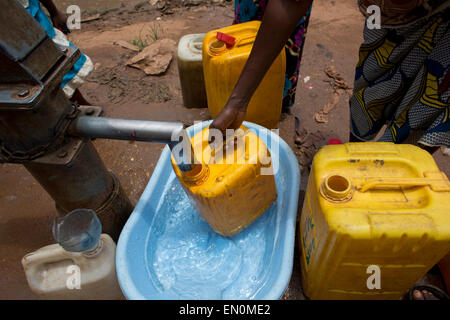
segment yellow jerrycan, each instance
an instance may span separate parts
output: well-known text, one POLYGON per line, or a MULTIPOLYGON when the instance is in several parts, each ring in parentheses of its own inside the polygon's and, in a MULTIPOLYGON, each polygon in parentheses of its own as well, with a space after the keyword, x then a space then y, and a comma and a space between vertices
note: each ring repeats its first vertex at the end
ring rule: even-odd
POLYGON ((172 156, 172 162, 173 168, 185 191, 190 198, 201 218, 208 222, 211 227, 218 233, 224 236, 232 236, 237 234, 248 226, 270 207, 277 197, 274 175, 269 151, 261 139, 245 126, 241 126, 234 135, 229 137, 222 143, 218 142, 212 149, 209 143, 209 127, 196 134, 191 140, 193 150, 197 165, 191 172, 181 172, 172 156))
POLYGON ((440 171, 431 155, 417 146, 376 143, 353 143, 326 146, 317 153, 314 159, 301 215, 299 236, 302 250, 301 263, 303 286, 306 295, 312 299, 399 299, 424 275, 450 251, 450 212, 448 207, 450 198, 450 184, 446 175, 440 171))
MULTIPOLYGON (((208 106, 212 118, 216 117, 225 105, 231 94, 251 51, 257 33, 260 25, 260 21, 251 21, 208 32, 203 40, 203 68, 207 98, 208 106)), ((280 54, 275 60, 257 89, 249 103, 245 120, 261 125, 269 129, 277 128, 281 113, 285 80, 286 62, 284 47, 280 54)))

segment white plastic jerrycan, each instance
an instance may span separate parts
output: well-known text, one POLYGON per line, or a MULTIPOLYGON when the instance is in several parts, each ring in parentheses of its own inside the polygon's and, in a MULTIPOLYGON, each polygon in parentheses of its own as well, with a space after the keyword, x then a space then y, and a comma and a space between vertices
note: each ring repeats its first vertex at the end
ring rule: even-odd
POLYGON ((190 34, 182 37, 179 42, 178 47, 177 61, 184 106, 188 108, 207 108, 207 103, 206 91, 203 71, 202 52, 203 39, 206 34, 190 34))
POLYGON ((53 235, 59 244, 49 245, 27 255, 21 260, 30 289, 37 295, 43 299, 92 300, 109 300, 124 299, 116 277, 115 258, 116 245, 109 235, 101 234, 102 226, 94 211, 85 209, 78 209, 61 218, 57 219, 53 227, 53 235))

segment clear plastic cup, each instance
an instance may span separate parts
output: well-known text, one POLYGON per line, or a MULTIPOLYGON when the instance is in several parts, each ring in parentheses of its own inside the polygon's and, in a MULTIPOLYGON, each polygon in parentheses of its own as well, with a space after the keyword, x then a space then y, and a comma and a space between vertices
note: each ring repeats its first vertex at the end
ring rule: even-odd
POLYGON ((94 250, 99 241, 102 231, 102 225, 95 211, 88 209, 77 209, 60 218, 55 219, 53 226, 53 234, 54 238, 66 251, 73 252, 81 252, 94 250))

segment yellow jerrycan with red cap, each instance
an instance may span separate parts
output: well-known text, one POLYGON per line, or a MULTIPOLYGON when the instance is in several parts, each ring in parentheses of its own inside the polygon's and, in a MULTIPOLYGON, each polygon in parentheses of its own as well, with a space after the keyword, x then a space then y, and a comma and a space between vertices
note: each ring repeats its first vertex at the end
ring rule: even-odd
MULTIPOLYGON (((213 119, 217 116, 226 104, 234 88, 252 49, 261 21, 251 21, 208 32, 203 41, 203 68, 207 99, 209 111, 213 119)), ((258 87, 249 103, 245 120, 255 123, 270 129, 277 128, 281 113, 285 80, 286 62, 285 52, 283 48, 258 87)))
POLYGON ((316 155, 313 162, 301 216, 299 236, 302 252, 301 256, 302 282, 306 296, 312 299, 401 299, 409 289, 450 251, 450 184, 446 175, 439 170, 432 155, 416 146, 369 142, 325 146, 316 155))

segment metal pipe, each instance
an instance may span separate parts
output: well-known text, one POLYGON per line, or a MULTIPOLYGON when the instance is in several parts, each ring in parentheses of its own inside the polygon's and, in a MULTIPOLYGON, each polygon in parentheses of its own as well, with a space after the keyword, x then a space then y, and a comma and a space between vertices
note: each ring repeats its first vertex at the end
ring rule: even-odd
POLYGON ((53 165, 34 163, 28 163, 24 164, 26 168, 56 202, 58 210, 63 214, 81 208, 91 209, 96 211, 102 223, 104 232, 109 234, 113 239, 117 240, 120 234, 122 228, 126 222, 133 208, 131 203, 121 187, 119 181, 113 174, 109 172, 98 154, 91 141, 87 140, 84 144, 78 154, 69 165, 53 165))
POLYGON ((180 122, 168 122, 156 121, 136 120, 112 118, 81 116, 74 121, 74 123, 69 130, 70 134, 83 137, 98 138, 121 140, 130 140, 171 144, 173 135, 177 134, 184 129, 184 124, 180 122))
POLYGON ((194 167, 194 154, 190 139, 182 122, 170 122, 143 120, 138 120, 100 117, 80 116, 74 122, 69 129, 69 133, 75 136, 83 137, 138 141, 148 142, 163 143, 167 144, 171 150, 175 159, 181 171, 191 171, 194 167), (180 148, 174 148, 181 143, 180 148))

